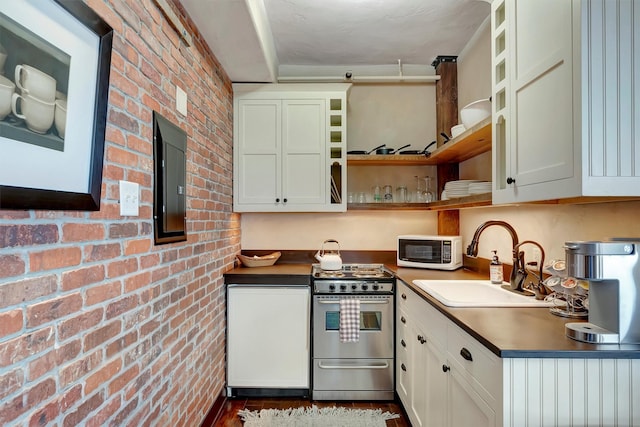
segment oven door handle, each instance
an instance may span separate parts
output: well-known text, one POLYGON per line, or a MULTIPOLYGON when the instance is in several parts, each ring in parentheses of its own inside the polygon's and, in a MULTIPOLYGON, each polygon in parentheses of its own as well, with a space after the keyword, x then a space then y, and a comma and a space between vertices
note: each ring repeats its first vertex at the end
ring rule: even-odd
MULTIPOLYGON (((360 300, 360 304, 389 304, 389 299, 384 299, 382 300, 371 301, 369 300, 360 300)), ((317 302, 320 304, 331 304, 338 305, 340 301, 338 300, 318 300, 317 302)))
POLYGON ((389 368, 389 363, 385 362, 381 364, 363 365, 326 365, 319 361, 318 367, 322 369, 385 369, 389 368))

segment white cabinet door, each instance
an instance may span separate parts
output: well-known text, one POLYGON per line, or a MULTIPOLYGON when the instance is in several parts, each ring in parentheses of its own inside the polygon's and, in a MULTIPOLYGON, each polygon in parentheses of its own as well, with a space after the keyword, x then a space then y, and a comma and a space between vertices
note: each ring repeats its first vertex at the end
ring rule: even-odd
POLYGON ((447 392, 447 409, 448 407, 447 425, 451 427, 469 426, 480 427, 496 427, 496 415, 494 409, 486 402, 481 397, 470 383, 464 376, 464 369, 455 363, 450 364, 449 378, 447 392))
POLYGON ((493 121, 494 204, 590 196, 640 196, 640 138, 634 137, 640 120, 640 75, 637 71, 640 58, 636 28, 640 27, 640 11, 634 1, 582 0, 496 0, 492 3, 493 121))
POLYGON ((327 138, 326 99, 305 99, 303 100, 283 100, 283 123, 282 146, 283 176, 282 199, 286 199, 285 206, 305 204, 323 204, 327 202, 328 180, 328 169, 326 165, 326 142, 327 138))
POLYGON ((227 378, 227 387, 276 388, 309 388, 310 340, 310 287, 281 287, 270 285, 260 286, 244 285, 236 286, 230 285, 228 289, 227 378))
POLYGON ((236 155, 237 161, 235 165, 237 177, 235 184, 237 188, 235 202, 239 205, 276 205, 276 199, 280 197, 282 176, 281 135, 282 131, 281 100, 239 100, 237 109, 236 126, 236 155))

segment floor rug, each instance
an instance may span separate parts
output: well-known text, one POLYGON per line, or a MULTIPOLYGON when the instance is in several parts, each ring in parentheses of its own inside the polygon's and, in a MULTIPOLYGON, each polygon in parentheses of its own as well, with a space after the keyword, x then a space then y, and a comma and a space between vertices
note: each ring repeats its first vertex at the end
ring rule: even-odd
POLYGON ((284 409, 263 409, 259 411, 251 411, 246 409, 240 410, 238 414, 244 422, 244 427, 281 427, 290 426, 303 427, 307 426, 312 427, 386 427, 386 420, 400 418, 400 415, 388 412, 384 412, 380 409, 355 409, 340 407, 327 407, 319 408, 314 405, 310 407, 304 407, 284 409))

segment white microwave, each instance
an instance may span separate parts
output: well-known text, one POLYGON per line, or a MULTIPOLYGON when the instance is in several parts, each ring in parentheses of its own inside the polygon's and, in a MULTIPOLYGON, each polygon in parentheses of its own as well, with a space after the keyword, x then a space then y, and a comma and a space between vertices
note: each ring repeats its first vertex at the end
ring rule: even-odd
POLYGON ((405 235, 398 236, 397 255, 397 266, 444 270, 454 270, 462 267, 463 262, 462 257, 462 242, 460 236, 405 235))

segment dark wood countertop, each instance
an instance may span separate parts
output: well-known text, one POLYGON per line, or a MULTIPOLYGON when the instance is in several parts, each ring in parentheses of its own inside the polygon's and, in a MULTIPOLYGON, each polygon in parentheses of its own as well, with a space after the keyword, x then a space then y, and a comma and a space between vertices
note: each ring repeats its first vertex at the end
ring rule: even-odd
POLYGON ((549 308, 461 308, 447 307, 418 287, 412 284, 413 280, 446 280, 487 279, 487 276, 463 269, 451 272, 398 267, 387 265, 396 272, 396 277, 405 283, 425 300, 468 333, 479 341, 495 354, 504 358, 541 358, 640 358, 640 345, 598 345, 579 342, 565 336, 565 323, 580 321, 561 317, 549 313, 549 308))
MULTIPOLYGON (((547 308, 455 308, 445 306, 418 287, 412 284, 413 280, 487 279, 486 275, 462 269, 453 272, 399 267, 386 263, 387 267, 396 273, 397 278, 401 280, 430 304, 497 355, 504 358, 635 358, 640 358, 640 345, 597 345, 578 342, 565 336, 565 323, 578 321, 552 315, 547 308)), ((254 268, 238 267, 225 273, 225 284, 311 285, 311 264, 293 263, 254 268)))

